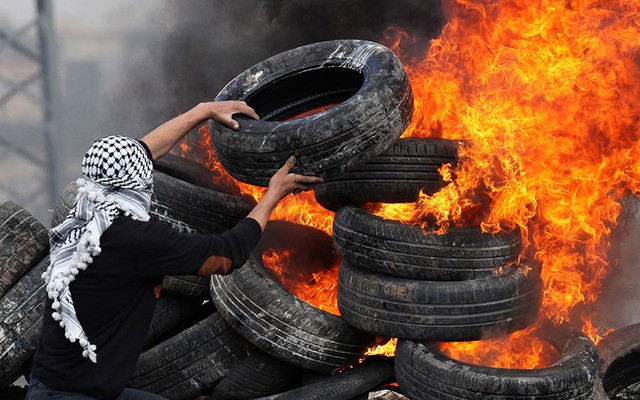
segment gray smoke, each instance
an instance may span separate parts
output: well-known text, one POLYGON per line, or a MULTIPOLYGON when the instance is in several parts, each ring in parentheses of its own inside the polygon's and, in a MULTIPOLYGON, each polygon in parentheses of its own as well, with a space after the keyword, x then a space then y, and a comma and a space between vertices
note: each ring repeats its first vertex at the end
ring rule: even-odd
POLYGON ((120 93, 114 100, 113 108, 123 129, 112 128, 118 130, 143 132, 202 101, 213 99, 223 86, 246 68, 270 56, 289 49, 314 42, 335 39, 363 39, 381 42, 388 27, 395 26, 407 32, 413 39, 401 42, 403 52, 418 56, 426 52, 430 40, 438 35, 445 21, 439 0, 349 0, 337 1, 315 0, 242 0, 226 1, 192 0, 187 3, 174 0, 167 3, 168 22, 160 26, 149 20, 149 30, 156 35, 152 40, 136 46, 141 41, 131 40, 131 54, 138 62, 131 67, 120 93))

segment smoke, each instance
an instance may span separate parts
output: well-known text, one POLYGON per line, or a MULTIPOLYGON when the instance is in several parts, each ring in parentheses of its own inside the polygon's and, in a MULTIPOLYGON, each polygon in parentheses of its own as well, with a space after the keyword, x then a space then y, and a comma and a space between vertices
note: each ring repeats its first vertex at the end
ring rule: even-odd
POLYGON ((222 87, 242 71, 270 56, 295 47, 315 42, 336 39, 363 39, 382 42, 387 28, 394 26, 406 31, 411 38, 401 42, 402 51, 410 55, 422 55, 428 48, 430 40, 438 35, 445 21, 439 0, 407 0, 395 1, 373 0, 348 0, 332 2, 321 0, 238 0, 230 1, 193 0, 187 3, 174 0, 168 2, 166 13, 169 17, 161 25, 149 20, 149 28, 156 36, 147 46, 144 57, 140 57, 140 48, 131 49, 140 62, 132 66, 120 94, 114 98, 113 111, 125 131, 150 129, 169 118, 183 112, 199 102, 213 99, 222 87))
POLYGON ((637 310, 640 303, 640 283, 637 279, 640 275, 640 249, 638 245, 640 238, 640 200, 635 197, 629 197, 624 199, 622 203, 623 209, 618 219, 618 225, 613 232, 611 238, 611 247, 608 257, 611 266, 611 270, 603 282, 603 290, 595 304, 595 309, 599 322, 605 326, 617 329, 631 324, 640 322, 640 315, 637 310))

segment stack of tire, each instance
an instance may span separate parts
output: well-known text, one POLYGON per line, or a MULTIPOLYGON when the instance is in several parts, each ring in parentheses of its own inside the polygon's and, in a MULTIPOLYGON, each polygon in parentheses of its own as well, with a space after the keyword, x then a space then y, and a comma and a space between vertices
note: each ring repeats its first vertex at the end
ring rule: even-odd
MULTIPOLYGON (((272 57, 242 73, 225 87, 216 100, 245 100, 263 117, 259 122, 241 118, 241 131, 233 131, 211 120, 210 130, 220 163, 238 180, 263 186, 292 153, 298 158, 294 172, 324 176, 327 180, 314 191, 319 203, 336 212, 333 239, 299 226, 289 238, 308 247, 308 242, 332 242, 344 258, 339 275, 338 292, 341 317, 326 313, 286 292, 261 265, 261 250, 274 244, 262 242, 253 258, 232 274, 204 279, 196 277, 168 277, 164 280, 147 340, 130 385, 176 400, 273 398, 282 399, 336 399, 367 398, 367 391, 397 378, 402 392, 414 399, 590 399, 598 372, 598 357, 594 346, 582 333, 565 327, 540 330, 540 335, 556 346, 562 357, 552 366, 538 371, 500 370, 461 363, 438 352, 437 341, 472 340, 525 327, 534 319, 540 299, 539 269, 533 264, 516 263, 520 244, 519 231, 489 236, 475 227, 451 228, 446 235, 429 234, 419 227, 381 219, 359 206, 367 202, 413 202, 421 191, 432 194, 444 185, 437 171, 443 164, 456 162, 457 143, 438 139, 398 139, 410 121, 413 102, 408 79, 398 59, 385 47, 368 41, 340 40, 307 45, 272 57), (396 358, 358 361, 376 336, 400 337, 396 358), (316 106, 338 103, 334 107, 305 118, 291 118, 316 106)), ((45 228, 14 203, 0 204, 0 398, 10 398, 10 383, 26 373, 39 336, 45 297, 41 275, 47 266, 48 241, 45 228)), ((210 171, 184 159, 167 156, 155 166, 151 218, 166 221, 179 231, 219 233, 233 226, 254 207, 255 201, 232 188, 213 186, 210 171)), ((632 384, 626 372, 635 373, 630 352, 638 347, 613 344, 608 354, 606 388, 632 384), (616 359, 622 359, 623 374, 617 374, 616 359)), ((56 205, 52 224, 63 221, 73 204, 78 187, 70 183, 56 205)))
MULTIPOLYGON (((535 321, 541 298, 540 268, 533 263, 519 262, 520 231, 497 234, 483 233, 479 226, 451 227, 445 235, 428 233, 421 227, 378 218, 359 206, 368 202, 414 202, 421 191, 431 195, 444 185, 437 171, 444 163, 455 163, 457 143, 436 139, 398 139, 412 117, 411 89, 402 65, 388 49, 367 41, 334 41, 305 46, 274 56, 239 75, 223 89, 216 100, 245 100, 262 118, 258 121, 241 119, 242 130, 236 132, 211 120, 210 131, 218 160, 235 179, 266 187, 268 180, 292 153, 299 160, 293 172, 322 176, 326 181, 314 190, 319 203, 336 213, 333 228, 334 245, 344 258, 339 274, 338 299, 341 317, 358 330, 375 335, 400 338, 394 369, 401 389, 413 399, 510 398, 589 398, 594 391, 597 362, 595 347, 580 331, 553 332, 564 339, 556 343, 563 358, 547 369, 524 371, 496 370, 449 360, 428 342, 476 340, 525 328, 535 321), (308 111, 318 105, 338 104, 310 117, 308 111)), ((263 310, 261 305, 228 289, 239 286, 238 277, 256 269, 239 270, 230 277, 213 277, 212 294, 219 310, 247 338, 269 333, 247 328, 263 310)), ((266 338, 262 348, 275 354, 291 343, 266 338)), ((257 286, 238 290, 243 293, 260 290, 257 286)), ((268 324, 278 330, 279 324, 268 324)))
MULTIPOLYGON (((398 59, 385 47, 365 41, 333 41, 304 46, 272 57, 240 74, 221 91, 216 100, 244 100, 262 117, 259 121, 239 118, 242 128, 237 132, 211 120, 210 131, 216 154, 224 168, 238 181, 263 186, 292 153, 298 160, 293 172, 322 176, 326 181, 314 190, 319 203, 336 213, 333 230, 334 247, 345 257, 339 272, 338 295, 341 319, 361 332, 401 338, 394 370, 401 389, 415 399, 511 398, 587 398, 593 390, 597 366, 594 347, 582 333, 571 331, 558 346, 571 363, 568 374, 546 380, 542 376, 564 370, 563 358, 550 369, 529 372, 511 371, 481 371, 458 381, 451 365, 456 360, 445 360, 442 375, 435 366, 425 366, 421 361, 434 358, 423 351, 423 346, 434 341, 474 340, 522 329, 535 321, 541 298, 540 268, 533 263, 517 263, 520 247, 519 231, 493 235, 482 233, 479 227, 452 227, 445 236, 426 233, 421 227, 381 219, 359 207, 366 202, 414 202, 420 191, 430 194, 444 186, 437 169, 446 163, 455 163, 457 143, 436 139, 398 139, 411 120, 413 96, 404 70, 398 59), (313 115, 311 108, 338 103, 313 115), (490 376, 487 380, 473 378, 483 373, 490 376), (531 374, 530 384, 518 385, 517 381, 526 381, 531 374)), ((329 348, 326 340, 316 341, 293 325, 314 326, 278 304, 283 296, 280 286, 269 281, 261 268, 252 262, 228 277, 212 276, 211 291, 216 308, 246 339, 277 358, 294 351, 301 359, 287 358, 288 362, 319 371, 328 368, 328 358, 312 356, 329 348), (275 300, 265 305, 264 297, 275 300)), ((460 370, 474 370, 473 366, 462 365, 460 370)))

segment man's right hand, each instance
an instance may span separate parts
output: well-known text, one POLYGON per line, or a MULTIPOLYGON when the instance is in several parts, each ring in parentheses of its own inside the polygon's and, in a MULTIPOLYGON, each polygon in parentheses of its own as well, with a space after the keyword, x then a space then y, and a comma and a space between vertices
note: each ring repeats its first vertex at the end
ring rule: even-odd
POLYGON ((272 212, 278 202, 291 193, 297 193, 313 189, 316 185, 323 182, 323 179, 319 177, 296 174, 290 172, 295 165, 296 159, 292 155, 281 168, 274 174, 270 180, 267 192, 257 205, 251 212, 248 217, 256 220, 264 230, 272 212))

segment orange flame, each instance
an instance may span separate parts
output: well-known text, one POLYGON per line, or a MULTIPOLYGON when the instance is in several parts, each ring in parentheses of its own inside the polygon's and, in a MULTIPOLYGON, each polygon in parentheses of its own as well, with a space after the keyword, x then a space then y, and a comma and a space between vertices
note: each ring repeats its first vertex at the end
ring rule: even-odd
POLYGON ((337 300, 337 278, 339 265, 339 261, 327 269, 305 274, 304 269, 298 268, 292 263, 292 254, 296 249, 285 250, 277 252, 272 249, 267 249, 263 254, 263 264, 271 274, 280 284, 284 288, 290 293, 304 301, 320 309, 335 315, 340 315, 337 300))
MULTIPOLYGON (((303 192, 296 195, 289 195, 280 202, 272 214, 271 219, 292 222, 312 227, 323 231, 331 235, 334 214, 328 211, 316 202, 313 192, 303 192)), ((257 202, 263 197, 267 189, 237 181, 222 167, 215 154, 207 124, 199 128, 199 138, 197 144, 190 146, 186 139, 181 142, 182 156, 194 159, 214 172, 216 183, 225 187, 237 187, 242 194, 252 196, 257 202)))
POLYGON ((548 367, 559 358, 559 353, 551 344, 532 335, 532 327, 524 330, 515 332, 505 338, 466 342, 439 343, 440 350, 446 355, 452 358, 469 364, 480 365, 496 368, 519 369, 535 369, 548 367))
MULTIPOLYGON (((381 217, 415 223, 436 220, 432 228, 443 233, 451 224, 479 224, 487 233, 520 228, 523 235, 522 257, 540 261, 544 286, 541 315, 556 322, 569 321, 580 325, 595 342, 602 335, 603 327, 596 327, 580 306, 595 302, 611 265, 607 257, 610 234, 621 211, 620 198, 640 190, 640 148, 637 144, 640 116, 639 54, 640 38, 640 3, 632 0, 500 0, 447 0, 448 22, 423 58, 416 62, 398 47, 409 35, 394 28, 389 29, 388 45, 403 59, 412 84, 415 112, 404 137, 439 137, 464 141, 457 167, 443 166, 441 173, 449 185, 432 196, 422 194, 415 204, 371 206, 381 217)), ((529 368, 549 364, 548 349, 536 344, 527 330, 513 334, 504 342, 489 341, 449 344, 442 348, 456 358, 488 365, 529 368), (493 359, 491 354, 508 353, 509 359, 493 359)), ((310 225, 330 233, 333 215, 316 204, 309 194, 287 197, 273 217, 310 225)), ((242 191, 261 199, 264 189, 238 184, 242 191)))
MULTIPOLYGON (((437 219, 436 228, 445 229, 450 224, 479 223, 487 233, 521 227, 524 241, 522 254, 539 260, 543 266, 544 294, 541 313, 556 322, 577 320, 573 313, 577 305, 595 302, 603 280, 610 268, 607 256, 610 233, 621 210, 620 199, 627 194, 638 192, 640 179, 638 124, 640 118, 638 49, 640 45, 640 3, 633 1, 504 0, 500 1, 452 0, 447 3, 450 20, 421 62, 406 65, 416 100, 413 121, 403 136, 440 137, 465 141, 458 166, 453 171, 445 165, 441 172, 451 183, 433 196, 422 195, 414 205, 384 205, 376 214, 408 222, 421 222, 428 216, 437 219)), ((398 46, 407 34, 391 29, 390 45, 403 57, 398 46)), ((584 328, 595 339, 598 330, 585 323, 584 328)), ((589 320, 587 315, 577 319, 589 320)))

